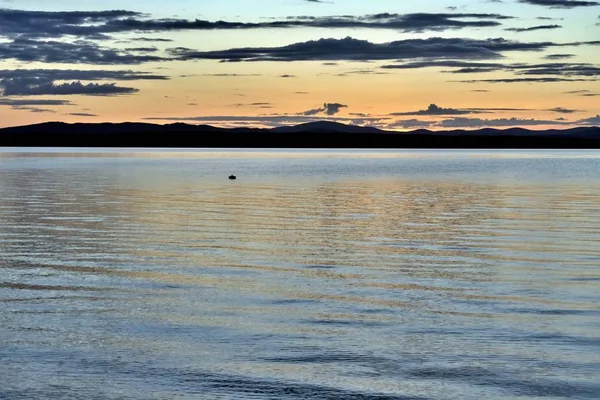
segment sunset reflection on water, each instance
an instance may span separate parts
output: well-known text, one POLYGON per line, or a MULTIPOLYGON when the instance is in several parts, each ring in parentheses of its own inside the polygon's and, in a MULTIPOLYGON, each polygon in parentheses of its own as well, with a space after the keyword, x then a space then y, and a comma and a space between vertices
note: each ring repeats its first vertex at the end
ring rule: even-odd
POLYGON ((594 152, 474 153, 311 152, 128 152, 122 149, 105 153, 76 152, 38 153, 0 152, 0 373, 4 380, 0 396, 83 396, 90 393, 90 382, 104 381, 99 393, 108 398, 126 392, 130 398, 222 396, 229 398, 319 398, 315 392, 345 398, 366 398, 376 394, 390 398, 436 398, 593 397, 600 389, 593 376, 600 366, 598 310, 600 287, 600 224, 598 171, 600 154, 594 152), (232 172, 239 176, 234 183, 225 178, 232 172))

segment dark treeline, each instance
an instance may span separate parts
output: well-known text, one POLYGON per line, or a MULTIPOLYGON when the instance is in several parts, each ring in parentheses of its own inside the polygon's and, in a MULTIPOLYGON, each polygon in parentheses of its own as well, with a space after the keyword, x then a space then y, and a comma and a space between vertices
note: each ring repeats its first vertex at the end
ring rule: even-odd
POLYGON ((371 128, 364 129, 336 124, 334 130, 330 124, 325 130, 315 125, 297 129, 230 129, 182 124, 161 125, 129 123, 115 124, 80 124, 47 123, 37 125, 0 129, 0 146, 32 147, 152 147, 201 148, 212 147, 229 148, 600 148, 600 127, 579 128, 562 131, 530 131, 520 128, 504 130, 484 129, 476 131, 431 132, 424 129, 407 133, 381 131, 371 128))

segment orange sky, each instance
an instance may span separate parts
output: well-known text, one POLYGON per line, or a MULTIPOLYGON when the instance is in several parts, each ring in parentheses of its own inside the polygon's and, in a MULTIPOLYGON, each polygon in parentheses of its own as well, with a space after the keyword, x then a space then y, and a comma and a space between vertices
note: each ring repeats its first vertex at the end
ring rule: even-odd
POLYGON ((10 126, 57 120, 69 122, 140 121, 163 123, 178 121, 226 126, 276 126, 324 119, 401 130, 423 127, 434 129, 525 126, 532 129, 557 128, 600 124, 600 65, 600 44, 595 42, 600 32, 600 6, 551 8, 535 5, 535 1, 506 1, 504 5, 465 1, 452 10, 436 0, 426 5, 410 1, 414 7, 399 6, 389 1, 374 1, 370 9, 350 0, 347 5, 315 4, 267 6, 273 2, 261 1, 251 10, 238 1, 230 0, 214 10, 192 2, 170 11, 158 2, 133 2, 127 11, 104 12, 122 8, 108 1, 106 7, 91 9, 65 1, 46 3, 25 0, 19 9, 0 9, 0 97, 0 126, 10 126), (268 23, 289 23, 293 25, 272 27, 268 23))

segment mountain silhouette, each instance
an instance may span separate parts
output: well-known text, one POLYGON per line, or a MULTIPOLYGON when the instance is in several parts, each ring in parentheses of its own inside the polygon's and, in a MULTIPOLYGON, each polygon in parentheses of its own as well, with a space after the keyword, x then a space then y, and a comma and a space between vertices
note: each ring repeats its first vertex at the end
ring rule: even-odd
POLYGON ((213 147, 238 148, 600 148, 600 127, 580 127, 571 129, 534 131, 522 128, 496 129, 433 131, 422 129, 410 132, 387 131, 372 127, 364 127, 328 121, 318 121, 292 126, 286 126, 269 129, 261 128, 223 128, 206 125, 195 125, 180 123, 162 125, 145 123, 102 123, 94 124, 53 122, 0 129, 0 146, 31 147, 154 147, 209 148, 213 147))
POLYGON ((372 127, 365 127, 353 125, 348 125, 330 121, 316 121, 314 122, 305 123, 293 126, 284 126, 271 129, 272 132, 285 133, 299 133, 303 132, 322 133, 330 133, 334 132, 343 133, 381 133, 385 131, 372 127))

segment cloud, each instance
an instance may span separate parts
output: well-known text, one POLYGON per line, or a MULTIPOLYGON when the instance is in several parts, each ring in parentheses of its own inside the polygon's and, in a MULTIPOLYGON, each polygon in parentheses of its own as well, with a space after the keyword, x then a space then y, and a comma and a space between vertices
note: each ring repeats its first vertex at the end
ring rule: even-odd
POLYGON ((93 83, 89 83, 85 84, 79 81, 62 83, 58 84, 44 80, 36 79, 20 79, 10 78, 0 80, 0 90, 4 96, 26 96, 49 95, 97 95, 104 96, 130 94, 137 92, 139 89, 118 86, 114 83, 107 83, 103 84, 93 83))
POLYGON ((37 113, 54 113, 55 111, 42 106, 62 106, 73 105, 73 103, 69 101, 65 100, 43 99, 20 99, 4 98, 0 97, 0 107, 5 106, 12 108, 13 110, 26 111, 37 113))
POLYGON ((600 96, 600 93, 593 93, 589 90, 571 90, 573 91, 562 92, 565 94, 574 94, 585 97, 593 97, 600 96))
POLYGON ((272 103, 268 102, 255 102, 253 103, 236 103, 231 106, 236 107, 248 107, 265 109, 269 108, 273 108, 274 106, 272 103))
POLYGON ((44 38, 59 37, 70 35, 104 38, 102 30, 98 28, 109 22, 124 18, 138 17, 142 15, 136 12, 120 10, 102 11, 39 11, 4 9, 0 9, 0 35, 8 37, 44 38))
POLYGON ((133 47, 129 48, 125 48, 124 50, 128 52, 141 52, 146 53, 157 52, 158 50, 158 48, 154 47, 133 47))
POLYGON ((459 115, 477 113, 482 111, 475 111, 468 109, 462 109, 444 108, 440 107, 435 104, 430 104, 428 108, 424 110, 415 111, 409 112, 401 112, 391 113, 390 115, 398 116, 402 116, 437 115, 459 115))
POLYGON ((0 70, 0 93, 5 96, 54 95, 108 95, 131 94, 139 91, 133 88, 118 86, 114 83, 83 83, 80 81, 101 81, 105 80, 120 81, 149 80, 167 80, 166 76, 143 72, 117 70, 113 71, 107 70, 70 70, 48 69, 16 69, 14 70, 0 70), (72 81, 58 83, 55 81, 72 81))
POLYGON ((577 124, 584 125, 589 125, 600 126, 600 115, 596 115, 595 117, 591 117, 586 119, 584 119, 577 121, 577 124))
POLYGON ((10 70, 0 70, 0 79, 37 79, 50 81, 63 80, 80 80, 89 81, 106 80, 125 81, 148 80, 165 80, 169 79, 167 76, 154 74, 149 72, 126 70, 86 70, 64 69, 12 69, 10 70))
POLYGON ((487 70, 502 70, 508 66, 505 64, 494 62, 479 62, 469 61, 447 60, 440 60, 432 59, 434 60, 418 61, 384 65, 379 68, 388 69, 410 69, 433 68, 458 68, 462 69, 466 68, 480 70, 484 69, 487 70))
POLYGON ((147 42, 173 42, 173 39, 163 38, 142 37, 136 37, 138 38, 133 38, 129 39, 130 41, 147 42))
POLYGON ((296 43, 280 47, 261 47, 237 48, 204 52, 181 48, 170 49, 171 55, 182 60, 204 59, 209 60, 220 60, 224 62, 257 61, 356 61, 379 60, 432 59, 498 59, 504 57, 501 53, 509 51, 539 51, 557 45, 550 42, 532 42, 528 43, 508 40, 500 38, 483 40, 473 39, 449 38, 408 39, 385 43, 376 43, 347 37, 343 39, 329 38, 296 43))
POLYGON ((581 7, 600 6, 600 2, 596 1, 567 0, 519 0, 520 3, 543 6, 551 8, 557 8, 568 9, 572 8, 581 7))
MULTIPOLYGON (((561 76, 566 78, 579 77, 595 77, 600 76, 600 68, 594 65, 586 63, 560 63, 560 62, 536 64, 505 64, 497 62, 482 62, 447 60, 427 60, 380 66, 381 68, 388 69, 414 69, 435 67, 439 68, 443 67, 454 68, 443 72, 458 74, 503 71, 511 72, 517 75, 552 75, 561 76)), ((557 78, 542 77, 533 79, 529 78, 505 78, 490 80, 486 80, 492 82, 533 82, 537 81, 554 82, 557 78)), ((555 58, 566 58, 570 55, 561 55, 555 58)), ((473 80, 469 82, 474 82, 477 80, 473 80)))
MULTIPOLYGON (((190 122, 205 123, 217 125, 227 125, 236 126, 245 125, 258 126, 258 125, 275 127, 277 126, 295 124, 318 121, 322 121, 323 117, 317 117, 309 115, 289 114, 268 114, 270 115, 249 116, 245 115, 241 116, 233 116, 229 115, 213 116, 176 117, 170 116, 147 117, 143 120, 157 121, 190 122)), ((348 123, 352 123, 358 125, 370 124, 386 119, 379 117, 355 117, 351 118, 330 116, 325 119, 329 121, 348 123)))
POLYGON ((540 25, 531 27, 523 28, 508 28, 504 30, 509 31, 516 32, 518 33, 535 31, 542 30, 548 30, 559 29, 563 26, 554 24, 555 25, 540 25))
POLYGON ((55 111, 50 109, 44 108, 35 107, 27 106, 13 106, 12 109, 20 111, 26 111, 34 113, 55 113, 55 111))
POLYGON ((546 110, 547 111, 555 112, 556 113, 569 114, 573 113, 580 112, 580 110, 568 109, 561 107, 556 107, 546 110))
POLYGON ((569 59, 575 57, 575 55, 573 54, 552 54, 544 56, 544 59, 551 60, 558 60, 569 59))
POLYGON ((438 126, 445 128, 459 128, 482 127, 516 127, 521 126, 544 125, 553 125, 558 123, 557 121, 549 120, 525 119, 516 118, 488 119, 457 117, 458 118, 449 119, 439 122, 438 126))
MULTIPOLYGON (((110 39, 110 34, 126 32, 160 32, 178 30, 229 30, 285 28, 300 28, 304 27, 333 29, 344 28, 389 29, 406 32, 441 31, 452 29, 492 27, 500 25, 500 21, 513 18, 505 15, 480 13, 418 13, 406 14, 384 13, 355 16, 342 15, 338 16, 307 17, 303 16, 291 17, 264 22, 213 21, 197 19, 193 20, 181 19, 151 19, 138 12, 121 10, 107 11, 68 11, 58 12, 0 9, 0 35, 13 38, 20 37, 32 39, 47 38, 57 38, 67 36, 84 37, 88 39, 110 39)), ((324 1, 313 0, 314 3, 324 3, 324 1)))
POLYGON ((210 74, 204 74, 201 76, 218 77, 256 77, 261 76, 263 75, 257 74, 247 74, 229 73, 214 73, 210 74))
POLYGON ((440 107, 435 104, 430 104, 428 108, 424 110, 405 112, 397 112, 388 114, 394 116, 433 116, 456 115, 477 114, 504 111, 531 111, 531 109, 515 108, 464 108, 460 109, 454 108, 446 108, 440 107))
POLYGON ((69 101, 65 100, 43 99, 21 99, 1 98, 0 96, 0 106, 53 106, 72 105, 73 103, 69 101))
POLYGON ((79 112, 74 112, 76 113, 72 113, 66 114, 71 116, 86 117, 96 117, 99 115, 89 113, 79 112))
POLYGON ((587 77, 595 77, 600 76, 600 68, 590 64, 582 63, 550 63, 546 64, 522 65, 516 65, 508 66, 508 69, 515 71, 521 75, 560 75, 568 77, 580 76, 587 77))
POLYGON ((473 83, 545 83, 568 82, 586 82, 595 81, 594 79, 572 78, 541 77, 539 78, 506 78, 490 79, 470 80, 456 81, 454 82, 473 83))
POLYGON ((319 114, 334 115, 338 113, 342 108, 347 108, 348 106, 343 104, 337 103, 324 103, 322 107, 317 108, 305 111, 298 114, 299 115, 310 116, 319 114))
POLYGON ((23 62, 61 63, 72 64, 115 65, 140 64, 148 62, 152 62, 165 61, 165 58, 157 56, 145 54, 132 54, 121 49, 104 47, 89 41, 85 41, 81 40, 73 42, 65 42, 53 40, 37 40, 18 37, 10 42, 0 42, 0 59, 11 59, 23 62))
MULTIPOLYGON (((509 118, 488 119, 459 117, 437 121, 429 120, 411 119, 390 121, 390 117, 382 116, 370 116, 365 114, 353 116, 350 118, 329 116, 327 120, 337 122, 382 127, 388 129, 444 128, 449 129, 494 127, 501 128, 527 126, 560 125, 600 125, 600 115, 574 122, 570 122, 563 118, 550 120, 538 119, 525 119, 513 117, 509 118)), ((236 127, 234 126, 265 126, 272 127, 318 121, 322 121, 322 118, 311 115, 289 114, 264 114, 266 115, 252 116, 244 115, 240 116, 230 115, 178 117, 169 116, 151 117, 144 118, 144 120, 157 121, 188 122, 205 123, 213 125, 236 127)))
POLYGON ((386 129, 398 129, 396 128, 408 129, 425 128, 434 126, 438 122, 432 121, 427 121, 416 119, 411 119, 407 120, 398 120, 392 123, 386 125, 386 129))
POLYGON ((498 14, 472 13, 414 13, 408 14, 380 13, 361 16, 337 16, 315 17, 290 17, 287 21, 291 26, 328 28, 356 28, 391 29, 406 32, 441 31, 471 27, 479 28, 484 27, 493 27, 501 25, 498 21, 512 19, 512 17, 498 14))

